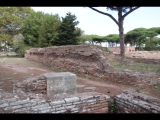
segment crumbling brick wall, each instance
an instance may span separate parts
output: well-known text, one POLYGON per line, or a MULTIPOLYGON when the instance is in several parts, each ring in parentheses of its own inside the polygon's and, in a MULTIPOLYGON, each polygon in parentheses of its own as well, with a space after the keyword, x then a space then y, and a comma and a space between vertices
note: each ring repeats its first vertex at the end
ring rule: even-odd
POLYGON ((41 94, 46 94, 47 92, 47 82, 46 78, 42 75, 41 76, 35 77, 30 77, 21 82, 19 82, 15 84, 13 84, 13 93, 15 94, 19 93, 24 94, 28 92, 32 92, 38 94, 43 93, 41 94))
POLYGON ((124 91, 122 94, 118 95, 116 95, 115 99, 114 97, 116 105, 118 106, 117 112, 120 113, 160 113, 160 100, 156 98, 151 97, 141 93, 135 92, 124 91))
POLYGON ((28 59, 36 61, 45 64, 43 65, 51 66, 55 68, 64 69, 71 72, 77 72, 82 73, 101 78, 105 80, 109 80, 118 82, 122 82, 132 84, 138 84, 141 82, 146 84, 144 85, 149 85, 151 80, 152 81, 157 81, 158 76, 154 74, 150 73, 151 74, 146 73, 146 74, 137 73, 129 71, 119 71, 110 66, 109 60, 106 58, 102 47, 101 46, 93 45, 71 45, 67 46, 57 46, 42 48, 32 48, 26 51, 25 56, 28 59))

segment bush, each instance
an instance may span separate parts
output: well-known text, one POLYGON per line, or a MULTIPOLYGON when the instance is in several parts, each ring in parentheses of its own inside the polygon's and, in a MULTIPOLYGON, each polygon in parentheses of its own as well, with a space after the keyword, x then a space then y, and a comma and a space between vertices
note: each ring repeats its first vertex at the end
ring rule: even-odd
POLYGON ((24 44, 22 45, 21 45, 17 51, 18 56, 23 57, 24 57, 25 51, 31 48, 31 46, 28 46, 24 44))
POLYGON ((103 47, 105 52, 110 52, 108 48, 107 47, 103 47))

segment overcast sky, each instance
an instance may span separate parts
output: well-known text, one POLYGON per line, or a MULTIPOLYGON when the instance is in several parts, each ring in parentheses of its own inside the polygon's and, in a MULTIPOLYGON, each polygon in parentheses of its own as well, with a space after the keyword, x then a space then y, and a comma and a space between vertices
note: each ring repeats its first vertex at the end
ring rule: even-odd
MULTIPOLYGON (((87 7, 30 7, 36 11, 41 11, 45 13, 50 13, 54 14, 58 13, 60 17, 65 17, 66 13, 69 12, 76 15, 77 19, 79 22, 78 27, 85 31, 85 34, 94 34, 102 36, 105 36, 109 34, 118 34, 118 27, 116 23, 110 18, 109 17, 96 12, 91 9, 87 7)), ((140 7, 140 8, 134 11, 125 18, 124 23, 124 33, 126 33, 131 30, 142 27, 147 28, 156 27, 160 27, 160 7, 140 7)), ((98 7, 98 9, 103 11, 105 12, 107 11, 105 7, 98 7)), ((117 12, 111 12, 113 11, 109 12, 117 19, 117 12)))

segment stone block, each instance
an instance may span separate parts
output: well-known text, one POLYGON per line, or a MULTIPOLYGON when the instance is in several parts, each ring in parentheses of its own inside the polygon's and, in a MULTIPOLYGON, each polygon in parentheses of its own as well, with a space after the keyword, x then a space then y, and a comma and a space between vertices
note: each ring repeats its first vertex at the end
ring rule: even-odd
POLYGON ((15 106, 10 106, 4 109, 5 110, 11 110, 18 109, 24 107, 22 105, 19 105, 15 106))
POLYGON ((0 104, 0 108, 6 107, 10 105, 7 103, 2 103, 4 104, 0 104))
POLYGON ((50 102, 50 105, 54 106, 55 105, 60 105, 65 103, 65 101, 63 100, 59 100, 61 101, 56 101, 50 102))
POLYGON ((18 100, 20 101, 11 102, 10 105, 13 105, 11 106, 16 105, 25 104, 30 102, 30 100, 18 100))
POLYGON ((46 104, 37 105, 31 108, 34 109, 38 109, 44 107, 49 107, 49 104, 48 103, 44 103, 46 104))
POLYGON ((68 94, 73 94, 77 93, 76 84, 76 75, 70 72, 62 72, 56 73, 50 72, 52 73, 47 73, 43 75, 46 77, 47 81, 47 96, 52 97, 57 94, 67 93, 68 94))
POLYGON ((74 98, 65 98, 66 103, 77 102, 81 100, 77 97, 72 97, 74 98))

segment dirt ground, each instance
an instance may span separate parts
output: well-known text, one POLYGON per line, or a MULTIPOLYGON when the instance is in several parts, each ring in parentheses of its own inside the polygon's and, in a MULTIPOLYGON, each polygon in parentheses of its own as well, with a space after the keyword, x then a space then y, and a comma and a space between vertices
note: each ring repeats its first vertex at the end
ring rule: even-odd
MULTIPOLYGON (((44 73, 53 72, 57 72, 57 70, 53 68, 46 66, 43 65, 43 64, 28 60, 24 58, 12 57, 0 57, 0 88, 2 91, 9 92, 13 93, 13 84, 19 81, 21 81, 25 79, 25 77, 30 76, 38 76, 44 73)), ((135 90, 138 89, 133 86, 118 83, 114 83, 111 81, 106 81, 100 80, 96 78, 84 75, 80 75, 76 74, 77 76, 77 85, 81 86, 82 87, 78 87, 77 90, 79 93, 86 92, 91 92, 91 91, 103 93, 110 96, 114 96, 118 94, 121 94, 123 90, 137 91, 135 90)), ((145 89, 138 88, 142 94, 143 93, 144 93, 154 97, 160 98, 160 94, 149 88, 145 88, 145 89)))

